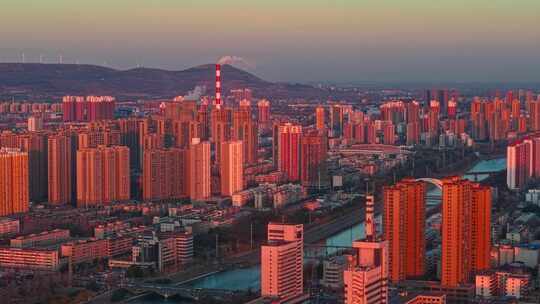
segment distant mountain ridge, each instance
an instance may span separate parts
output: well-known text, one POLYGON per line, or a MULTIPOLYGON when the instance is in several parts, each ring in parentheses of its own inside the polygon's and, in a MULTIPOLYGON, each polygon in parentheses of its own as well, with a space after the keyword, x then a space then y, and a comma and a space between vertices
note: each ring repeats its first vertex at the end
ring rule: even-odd
MULTIPOLYGON (((115 96, 121 100, 129 100, 159 98, 169 98, 180 95, 184 95, 197 86, 204 85, 207 89, 207 94, 212 95, 214 90, 215 72, 215 64, 202 65, 179 71, 173 71, 151 68, 138 68, 126 70, 120 70, 94 65, 19 63, 0 63, 0 100, 15 97, 31 100, 47 100, 56 99, 66 95, 108 95, 115 96)), ((229 65, 223 65, 222 70, 222 80, 224 92, 236 88, 249 88, 253 90, 255 96, 273 98, 313 98, 327 93, 323 90, 307 85, 268 82, 250 73, 229 65)))

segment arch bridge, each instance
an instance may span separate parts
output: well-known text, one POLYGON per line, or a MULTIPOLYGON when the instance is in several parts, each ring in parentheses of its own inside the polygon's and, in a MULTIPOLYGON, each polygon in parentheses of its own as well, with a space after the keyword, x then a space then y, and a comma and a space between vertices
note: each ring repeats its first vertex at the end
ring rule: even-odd
POLYGON ((416 179, 416 181, 421 181, 429 183, 433 185, 442 190, 442 181, 440 179, 432 178, 418 178, 420 179, 416 179))
MULTIPOLYGON (((465 173, 464 178, 470 177, 469 178, 469 180, 471 180, 475 182, 479 182, 478 181, 479 176, 486 176, 484 175, 490 176, 501 172, 499 171, 479 171, 475 172, 469 172, 465 173)), ((415 180, 417 181, 421 181, 429 183, 433 185, 442 190, 442 182, 440 179, 434 178, 419 178, 415 180)))

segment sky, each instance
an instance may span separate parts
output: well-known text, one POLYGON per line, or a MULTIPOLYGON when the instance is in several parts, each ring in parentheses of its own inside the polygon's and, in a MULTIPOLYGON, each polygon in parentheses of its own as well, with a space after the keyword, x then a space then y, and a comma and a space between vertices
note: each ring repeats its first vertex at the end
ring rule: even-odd
POLYGON ((372 81, 376 82, 395 81, 501 82, 540 81, 540 1, 536 0, 0 0, 0 62, 19 62, 24 52, 25 62, 38 62, 41 54, 43 62, 58 62, 60 54, 64 63, 90 63, 125 69, 141 66, 177 70, 214 62, 223 55, 240 56, 250 63, 249 71, 267 80, 299 82, 321 81, 340 82, 372 81))

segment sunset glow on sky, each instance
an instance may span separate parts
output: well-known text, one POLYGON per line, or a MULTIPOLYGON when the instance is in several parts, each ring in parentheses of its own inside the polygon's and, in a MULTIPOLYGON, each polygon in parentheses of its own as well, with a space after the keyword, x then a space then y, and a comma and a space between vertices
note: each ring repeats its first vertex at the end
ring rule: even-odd
POLYGON ((407 0, 308 0, 284 0, 262 1, 232 0, 101 0, 87 1, 58 0, 3 0, 0 12, 0 62, 20 61, 20 53, 25 52, 26 61, 38 61, 41 53, 45 62, 56 62, 60 53, 65 61, 95 64, 105 63, 116 68, 131 68, 139 65, 171 69, 181 69, 214 61, 222 55, 242 56, 256 66, 252 72, 263 78, 284 81, 476 81, 540 81, 540 1, 536 0, 407 0))

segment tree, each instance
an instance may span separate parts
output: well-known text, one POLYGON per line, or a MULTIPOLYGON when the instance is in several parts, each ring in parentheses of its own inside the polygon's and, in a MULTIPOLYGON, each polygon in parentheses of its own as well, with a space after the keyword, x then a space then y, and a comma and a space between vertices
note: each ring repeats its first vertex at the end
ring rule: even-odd
POLYGON ((93 281, 91 281, 87 284, 86 288, 90 290, 95 292, 99 291, 100 287, 94 279, 93 281))
POLYGON ((126 276, 130 278, 141 278, 144 276, 144 272, 143 271, 140 267, 133 265, 129 267, 126 272, 126 276))
POLYGON ((123 289, 116 289, 118 290, 114 290, 111 295, 111 298, 110 298, 112 302, 117 302, 121 301, 126 297, 128 293, 127 290, 123 289))

